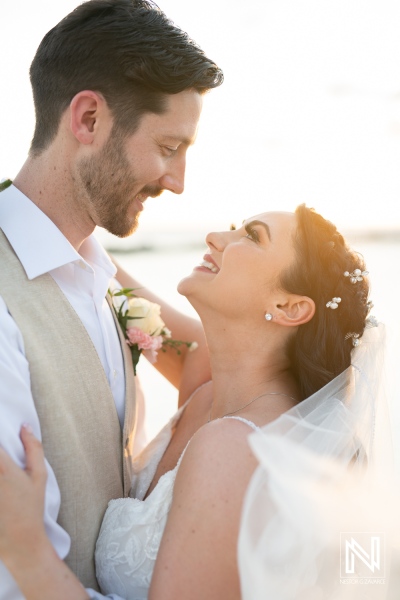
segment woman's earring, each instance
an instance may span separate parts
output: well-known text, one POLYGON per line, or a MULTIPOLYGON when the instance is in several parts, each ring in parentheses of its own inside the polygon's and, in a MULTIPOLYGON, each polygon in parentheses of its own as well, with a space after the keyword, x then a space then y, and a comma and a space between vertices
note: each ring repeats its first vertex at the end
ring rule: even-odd
POLYGON ((265 318, 267 321, 271 321, 273 319, 273 315, 271 313, 267 313, 265 314, 265 318))

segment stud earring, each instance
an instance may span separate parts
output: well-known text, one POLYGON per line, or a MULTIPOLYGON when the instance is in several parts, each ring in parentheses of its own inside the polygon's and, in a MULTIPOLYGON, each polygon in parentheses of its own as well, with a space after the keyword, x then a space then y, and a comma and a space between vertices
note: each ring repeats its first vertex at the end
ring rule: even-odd
POLYGON ((267 321, 271 321, 273 319, 273 315, 271 313, 267 313, 265 314, 265 318, 267 321))

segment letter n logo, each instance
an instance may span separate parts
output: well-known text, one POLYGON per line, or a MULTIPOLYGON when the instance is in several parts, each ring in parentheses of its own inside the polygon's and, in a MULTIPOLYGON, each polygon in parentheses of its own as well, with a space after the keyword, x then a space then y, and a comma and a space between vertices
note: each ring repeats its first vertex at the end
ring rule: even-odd
POLYGON ((341 576, 353 577, 370 577, 371 573, 378 577, 384 577, 382 572, 383 568, 383 540, 384 538, 382 533, 359 532, 347 532, 341 534, 341 576))

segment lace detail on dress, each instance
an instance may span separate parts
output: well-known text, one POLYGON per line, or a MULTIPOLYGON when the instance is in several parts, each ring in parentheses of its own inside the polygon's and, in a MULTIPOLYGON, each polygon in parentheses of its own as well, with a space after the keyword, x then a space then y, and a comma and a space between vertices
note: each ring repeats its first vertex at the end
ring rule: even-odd
POLYGON ((133 462, 133 476, 130 497, 110 501, 103 520, 95 551, 96 574, 101 590, 104 594, 116 593, 126 600, 147 600, 153 570, 171 505, 176 474, 187 446, 183 451, 174 469, 163 474, 150 494, 145 498, 146 493, 152 481, 158 465, 171 439, 173 429, 179 420, 185 408, 196 392, 191 396, 159 433, 133 462))
POLYGON ((111 501, 106 512, 96 547, 95 555, 97 578, 102 591, 106 594, 115 593, 127 600, 146 600, 155 563, 171 504, 175 478, 178 466, 174 470, 167 472, 162 476, 154 489, 144 501, 132 498, 124 498, 111 501))

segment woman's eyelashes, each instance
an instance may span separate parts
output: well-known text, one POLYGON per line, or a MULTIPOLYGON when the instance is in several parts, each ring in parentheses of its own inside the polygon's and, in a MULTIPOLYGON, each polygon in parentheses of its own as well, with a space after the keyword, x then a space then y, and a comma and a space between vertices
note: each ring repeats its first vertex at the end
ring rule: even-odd
POLYGON ((246 237, 250 239, 255 242, 259 242, 260 240, 258 232, 251 226, 249 225, 245 225, 245 230, 247 233, 246 237))

